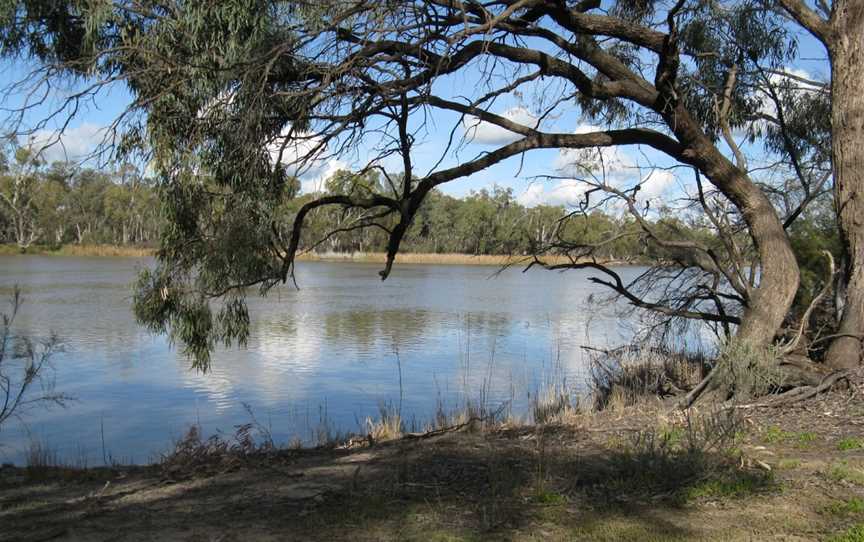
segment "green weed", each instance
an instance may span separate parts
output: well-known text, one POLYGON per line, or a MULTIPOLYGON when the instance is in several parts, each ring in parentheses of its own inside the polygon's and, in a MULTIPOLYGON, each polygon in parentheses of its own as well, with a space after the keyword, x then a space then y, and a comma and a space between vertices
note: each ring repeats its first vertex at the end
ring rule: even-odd
POLYGON ((827 474, 829 478, 835 481, 845 481, 864 486, 864 469, 852 466, 850 466, 845 460, 832 465, 827 474))
POLYGON ((742 498, 755 494, 759 492, 772 482, 772 476, 768 475, 745 474, 739 477, 723 479, 710 479, 702 482, 689 489, 686 494, 687 500, 691 500, 708 498, 719 499, 727 499, 742 498))
POLYGON ((850 499, 833 503, 825 508, 824 511, 829 514, 837 516, 843 516, 856 515, 864 513, 864 499, 853 497, 850 499))
POLYGON ((798 459, 791 458, 793 459, 782 459, 778 461, 776 468, 779 470, 790 470, 798 468, 801 466, 801 461, 798 459))
POLYGON ((848 530, 829 539, 828 542, 864 542, 864 524, 858 524, 851 527, 848 530))
POLYGON ((842 451, 846 451, 859 449, 864 448, 864 441, 861 439, 851 437, 847 437, 840 440, 837 445, 838 450, 842 451))

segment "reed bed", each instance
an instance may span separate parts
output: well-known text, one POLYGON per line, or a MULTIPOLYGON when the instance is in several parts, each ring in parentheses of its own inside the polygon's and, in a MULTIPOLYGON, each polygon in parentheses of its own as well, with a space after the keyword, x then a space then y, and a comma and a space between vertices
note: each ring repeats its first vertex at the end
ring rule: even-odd
POLYGON ((108 244, 94 244, 80 245, 72 244, 59 247, 37 246, 32 246, 24 250, 14 244, 0 244, 0 255, 18 255, 22 254, 33 255, 91 257, 143 257, 152 256, 156 249, 149 247, 112 245, 108 244))
MULTIPOLYGON (((151 247, 128 246, 105 244, 91 244, 83 245, 71 244, 58 247, 32 246, 24 250, 14 244, 0 244, 0 255, 17 255, 21 254, 84 257, 146 257, 155 255, 156 249, 151 247)), ((397 257, 397 263, 409 264, 442 265, 515 266, 524 266, 530 263, 534 257, 523 255, 477 255, 454 253, 400 253, 397 257)), ((297 255, 297 261, 353 262, 366 263, 384 263, 386 259, 386 252, 357 252, 349 253, 327 252, 304 252, 297 255)), ((565 256, 544 256, 544 262, 552 265, 570 262, 565 256)), ((610 261, 600 263, 620 265, 626 265, 630 262, 610 261)))
MULTIPOLYGON (((522 266, 529 264, 534 257, 523 255, 477 255, 454 253, 399 253, 396 258, 397 263, 410 264, 470 265, 493 266, 515 265, 522 266)), ((366 263, 384 263, 386 259, 386 253, 380 252, 362 252, 346 253, 325 252, 321 253, 301 253, 296 259, 303 261, 346 261, 366 263)), ((546 263, 553 264, 569 263, 569 259, 563 256, 548 256, 543 258, 546 263)), ((625 263, 621 262, 610 261, 606 264, 625 263)))

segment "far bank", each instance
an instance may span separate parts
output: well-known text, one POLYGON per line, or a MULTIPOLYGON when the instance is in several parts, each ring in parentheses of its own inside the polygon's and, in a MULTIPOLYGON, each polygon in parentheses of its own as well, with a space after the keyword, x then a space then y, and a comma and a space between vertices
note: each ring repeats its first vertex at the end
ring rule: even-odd
MULTIPOLYGON (((0 256, 29 255, 80 257, 142 257, 153 256, 157 249, 152 247, 112 245, 103 244, 81 245, 72 244, 58 247, 42 246, 32 246, 24 250, 13 244, 0 244, 0 256)), ((457 253, 416 253, 406 252, 397 254, 397 262, 407 264, 451 265, 520 266, 528 265, 534 257, 530 255, 477 255, 457 253)), ((305 252, 297 255, 297 261, 357 262, 362 263, 384 263, 387 255, 383 252, 354 252, 350 253, 330 252, 313 253, 305 252)), ((636 265, 645 265, 645 261, 629 260, 598 260, 598 263, 617 266, 636 265)), ((547 256, 542 259, 548 264, 562 264, 571 261, 563 256, 547 256)))

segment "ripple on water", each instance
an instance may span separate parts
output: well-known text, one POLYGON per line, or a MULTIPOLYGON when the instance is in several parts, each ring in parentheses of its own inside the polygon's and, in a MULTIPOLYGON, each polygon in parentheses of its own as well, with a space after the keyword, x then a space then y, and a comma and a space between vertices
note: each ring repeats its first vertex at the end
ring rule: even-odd
MULTIPOLYGON (((0 257, 0 292, 20 283, 28 300, 17 323, 22 332, 45 336, 52 329, 64 340, 67 350, 55 357, 57 388, 79 397, 68 409, 35 412, 28 418, 30 435, 44 439, 64 454, 85 454, 93 465, 101 461, 101 432, 105 432, 112 456, 146 462, 154 451, 162 451, 191 423, 201 423, 208 431, 228 431, 249 419, 242 402, 267 419, 275 436, 311 438, 314 426, 325 420, 337 429, 357 430, 357 420, 376 414, 381 401, 403 401, 403 416, 429 419, 439 398, 455 405, 466 389, 475 394, 484 385, 495 402, 514 398, 511 389, 529 390, 554 371, 563 371, 575 386, 585 377, 581 344, 616 343, 629 335, 612 310, 588 305, 588 298, 594 292, 583 270, 565 274, 508 270, 490 278, 496 268, 476 266, 398 266, 388 281, 378 281, 377 266, 346 263, 299 263, 297 273, 301 289, 279 288, 266 300, 251 299, 252 332, 247 349, 221 349, 214 354, 210 372, 200 373, 163 337, 150 335, 136 324, 130 310, 130 289, 137 268, 149 262, 144 259, 14 257, 0 257)), ((29 437, 27 428, 12 426, 5 434, 0 459, 21 462, 29 437)), ((623 269, 625 277, 637 270, 623 269)))

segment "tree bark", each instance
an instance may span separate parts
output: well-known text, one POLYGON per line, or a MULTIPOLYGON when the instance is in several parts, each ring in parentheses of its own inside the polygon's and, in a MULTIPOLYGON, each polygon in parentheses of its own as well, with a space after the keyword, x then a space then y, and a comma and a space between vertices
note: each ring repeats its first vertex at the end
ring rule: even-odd
POLYGON ((721 154, 684 108, 679 105, 667 121, 680 140, 687 146, 686 157, 690 163, 700 168, 712 184, 716 187, 738 207, 748 227, 760 260, 760 272, 758 284, 750 290, 746 306, 735 338, 756 347, 766 347, 771 344, 781 328, 795 297, 800 282, 800 271, 788 237, 775 208, 765 194, 747 174, 721 154))
POLYGON ((861 335, 864 331, 864 91, 864 0, 838 0, 832 19, 833 30, 828 49, 832 68, 832 98, 831 103, 832 149, 835 201, 840 233, 845 252, 842 281, 846 284, 845 299, 836 338, 829 347, 825 360, 831 367, 840 369, 858 367, 862 362, 862 344, 861 335))

